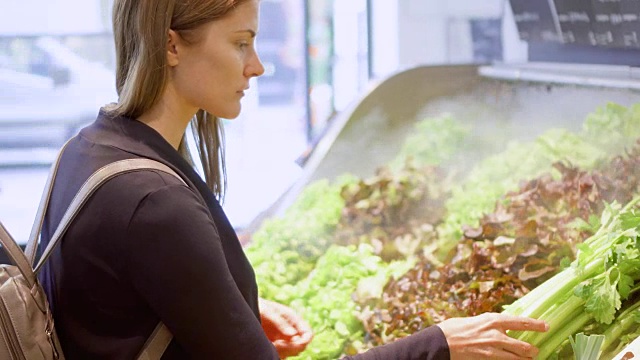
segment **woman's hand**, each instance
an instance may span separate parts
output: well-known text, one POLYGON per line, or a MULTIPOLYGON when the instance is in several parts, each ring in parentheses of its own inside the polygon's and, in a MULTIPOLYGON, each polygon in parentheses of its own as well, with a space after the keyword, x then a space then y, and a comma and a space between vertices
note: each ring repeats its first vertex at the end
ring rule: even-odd
POLYGON ((304 350, 313 337, 312 330, 308 324, 290 308, 281 304, 266 300, 260 298, 260 311, 262 326, 268 338, 276 348, 281 358, 284 358, 297 355, 304 350))
POLYGON ((462 359, 466 360, 477 359, 533 359, 538 353, 538 349, 530 344, 510 337, 506 334, 506 330, 525 331, 538 331, 543 332, 548 330, 548 326, 544 321, 527 318, 494 313, 486 313, 474 317, 464 318, 454 318, 448 319, 438 324, 445 336, 448 344, 452 360, 462 359))

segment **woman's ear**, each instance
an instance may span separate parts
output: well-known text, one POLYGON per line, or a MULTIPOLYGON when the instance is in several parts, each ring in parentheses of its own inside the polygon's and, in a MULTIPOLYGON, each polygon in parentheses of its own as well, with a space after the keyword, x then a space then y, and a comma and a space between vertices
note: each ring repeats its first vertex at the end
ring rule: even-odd
POLYGON ((170 29, 168 33, 167 50, 167 61, 169 66, 177 66, 179 62, 178 53, 178 44, 179 36, 176 31, 170 29))

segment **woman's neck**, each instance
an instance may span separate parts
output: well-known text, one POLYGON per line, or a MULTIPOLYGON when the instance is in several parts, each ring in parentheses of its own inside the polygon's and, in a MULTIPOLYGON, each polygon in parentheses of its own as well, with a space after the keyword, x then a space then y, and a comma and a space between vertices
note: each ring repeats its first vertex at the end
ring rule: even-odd
POLYGON ((198 109, 187 106, 179 99, 175 90, 169 83, 163 93, 160 100, 150 109, 136 119, 142 122, 154 129, 170 144, 177 150, 185 132, 188 124, 195 114, 198 109))

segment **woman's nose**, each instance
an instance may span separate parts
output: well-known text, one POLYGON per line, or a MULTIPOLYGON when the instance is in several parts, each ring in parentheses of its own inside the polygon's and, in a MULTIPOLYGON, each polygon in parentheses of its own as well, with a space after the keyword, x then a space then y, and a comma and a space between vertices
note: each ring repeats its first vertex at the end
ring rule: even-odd
POLYGON ((265 69, 257 53, 256 52, 254 56, 253 56, 245 70, 245 76, 250 77, 258 77, 264 74, 265 69))

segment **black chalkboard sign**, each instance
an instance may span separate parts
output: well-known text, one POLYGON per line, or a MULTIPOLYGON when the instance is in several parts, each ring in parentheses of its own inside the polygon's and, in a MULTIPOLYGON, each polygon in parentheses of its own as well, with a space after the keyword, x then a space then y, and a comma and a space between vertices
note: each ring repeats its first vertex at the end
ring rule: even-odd
POLYGON ((583 44, 594 45, 594 41, 595 35, 593 30, 594 18, 594 7, 592 1, 588 0, 554 0, 555 9, 561 32, 562 42, 570 44, 583 44))
POLYGON ((621 48, 640 49, 640 0, 509 0, 521 40, 534 43, 545 42, 595 46, 607 48, 621 48))
POLYGON ((620 10, 622 18, 621 32, 622 34, 622 46, 626 48, 640 48, 640 0, 620 0, 620 10))
POLYGON ((640 67, 640 0, 510 0, 511 6, 521 39, 529 43, 529 61, 622 65, 640 67))
POLYGON ((520 39, 524 41, 533 42, 560 42, 561 40, 558 26, 555 20, 550 0, 539 0, 535 1, 529 0, 510 0, 510 4, 513 12, 520 39))
POLYGON ((594 17, 592 25, 592 36, 591 41, 592 45, 611 47, 624 47, 624 39, 622 25, 623 25, 622 10, 620 0, 592 0, 593 5, 594 17))

